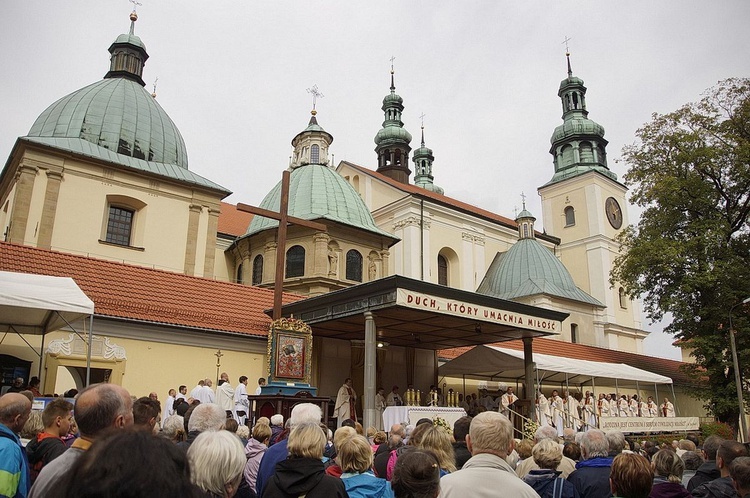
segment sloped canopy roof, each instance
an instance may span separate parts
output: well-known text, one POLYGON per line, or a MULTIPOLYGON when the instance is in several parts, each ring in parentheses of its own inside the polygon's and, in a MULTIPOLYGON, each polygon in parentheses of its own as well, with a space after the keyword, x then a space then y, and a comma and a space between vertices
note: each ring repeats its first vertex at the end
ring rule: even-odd
POLYGON ((0 271, 0 329, 14 330, 20 333, 39 334, 58 329, 79 319, 94 313, 94 304, 78 286, 72 278, 19 273, 0 271))
MULTIPOLYGON (((533 357, 539 380, 547 382, 563 382, 567 379, 572 382, 588 381, 593 378, 596 383, 609 382, 614 380, 662 384, 672 384, 672 378, 656 374, 620 363, 610 363, 576 359, 538 353, 534 352, 533 357)), ((518 379, 524 377, 524 352, 490 345, 482 345, 474 348, 439 367, 439 376, 454 376, 469 375, 507 379, 518 379)))

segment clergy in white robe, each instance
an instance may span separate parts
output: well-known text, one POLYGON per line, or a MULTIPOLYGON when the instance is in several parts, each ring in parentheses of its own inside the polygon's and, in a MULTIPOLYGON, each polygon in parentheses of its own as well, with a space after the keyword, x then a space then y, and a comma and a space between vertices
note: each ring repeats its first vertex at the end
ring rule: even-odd
POLYGON ((234 418, 234 390, 228 380, 220 379, 217 387, 216 396, 216 402, 221 408, 227 412, 227 418, 234 418))
POLYGON ((578 400, 568 392, 565 390, 563 399, 565 407, 566 415, 565 425, 577 431, 580 427, 579 404, 578 400))
POLYGON ((618 402, 618 417, 630 417, 630 406, 628 401, 626 395, 622 395, 618 402))
POLYGON ((674 417, 676 416, 674 406, 669 400, 670 399, 665 397, 664 402, 661 406, 661 408, 662 416, 667 417, 674 417))
POLYGON ((599 418, 607 418, 611 416, 610 411, 610 398, 608 394, 606 395, 600 392, 598 403, 599 418))
MULTIPOLYGON (((394 385, 391 392, 387 395, 386 400, 386 406, 403 406, 404 402, 402 398, 399 393, 399 387, 396 385, 394 385)), ((421 405, 421 402, 417 403, 421 405)))
POLYGON ((646 401, 647 411, 647 416, 653 418, 659 416, 659 413, 658 406, 653 399, 653 397, 649 396, 647 402, 646 401))
POLYGON ((587 391, 584 398, 583 403, 583 411, 582 418, 585 423, 584 430, 588 430, 597 427, 596 420, 596 403, 592 393, 587 391))
POLYGON ((536 407, 537 421, 540 426, 551 426, 551 420, 549 408, 549 403, 546 397, 543 393, 539 392, 536 403, 536 407))
POLYGON ((198 384, 192 389, 190 393, 190 397, 194 399, 199 399, 200 394, 205 384, 205 380, 201 379, 203 380, 198 381, 198 384))
POLYGON ((162 415, 162 426, 167 417, 168 417, 174 414, 174 404, 176 392, 173 388, 168 391, 168 397, 165 402, 162 415))
POLYGON ((629 402, 630 412, 630 416, 633 417, 637 417, 641 416, 640 411, 640 404, 637 395, 633 395, 630 400, 629 402))
POLYGON ((549 400, 551 416, 553 424, 558 432, 558 436, 562 437, 564 426, 564 404, 563 400, 559 395, 557 390, 553 390, 552 395, 549 400))
POLYGON ((610 416, 613 417, 617 417, 619 416, 619 412, 618 401, 616 394, 612 394, 611 396, 610 394, 610 416))
POLYGON ((215 394, 212 388, 213 383, 210 379, 206 379, 197 396, 194 397, 202 403, 215 403, 215 394))
POLYGON ((356 421, 356 408, 355 410, 356 393, 352 386, 352 379, 348 377, 338 391, 334 411, 333 417, 337 418, 337 427, 341 427, 344 420, 351 419, 356 421))
POLYGON ((240 425, 244 425, 246 421, 249 410, 249 401, 247 391, 248 377, 243 375, 239 378, 239 382, 234 391, 234 398, 235 418, 240 425))
POLYGON ((384 430, 383 417, 383 413, 385 409, 386 405, 386 400, 384 394, 384 390, 382 387, 377 389, 377 392, 375 398, 375 408, 377 411, 376 424, 377 430, 384 430))
POLYGON ((515 402, 519 399, 514 393, 512 387, 508 387, 506 392, 501 396, 500 403, 499 411, 504 415, 509 418, 511 418, 511 410, 515 410, 515 402))

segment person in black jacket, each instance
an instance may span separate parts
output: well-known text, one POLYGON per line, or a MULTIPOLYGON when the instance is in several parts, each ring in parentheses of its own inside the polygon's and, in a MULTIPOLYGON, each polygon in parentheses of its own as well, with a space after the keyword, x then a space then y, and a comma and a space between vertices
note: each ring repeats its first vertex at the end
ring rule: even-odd
POLYGON ((45 408, 42 414, 42 421, 45 427, 44 431, 40 433, 27 444, 26 450, 31 468, 31 474, 32 484, 43 467, 66 451, 67 447, 61 438, 68 434, 72 420, 73 404, 61 398, 57 398, 49 403, 45 408))
POLYGON ((296 498, 303 494, 308 498, 348 498, 344 485, 341 480, 326 474, 322 460, 323 453, 327 439, 317 423, 308 423, 298 424, 289 434, 287 449, 289 453, 288 458, 278 463, 275 468, 275 472, 262 490, 262 498, 296 498))
POLYGON ((730 474, 730 467, 735 458, 748 456, 748 450, 743 444, 736 441, 726 440, 721 443, 717 452, 716 463, 720 473, 720 477, 699 486, 692 491, 693 497, 700 498, 734 498, 738 496, 730 474))
POLYGON ((466 436, 469 432, 469 429, 472 417, 468 416, 464 416, 456 420, 454 424, 453 431, 455 442, 453 443, 456 465, 456 469, 461 469, 466 461, 471 458, 471 454, 468 449, 466 442, 466 436))
POLYGON ((708 437, 704 442, 702 449, 704 463, 696 470, 695 474, 688 483, 687 490, 692 492, 696 488, 702 484, 716 479, 721 476, 716 464, 716 459, 717 451, 720 445, 725 440, 718 436, 714 435, 708 437))

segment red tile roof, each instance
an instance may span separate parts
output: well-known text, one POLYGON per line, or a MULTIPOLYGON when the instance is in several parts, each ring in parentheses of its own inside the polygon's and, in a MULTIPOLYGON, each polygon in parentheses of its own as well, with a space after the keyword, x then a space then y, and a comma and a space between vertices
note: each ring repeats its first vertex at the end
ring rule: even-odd
MULTIPOLYGON (((182 274, 146 268, 8 243, 0 242, 0 270, 15 272, 69 277, 73 278, 86 295, 94 301, 96 315, 228 333, 263 337, 267 335, 270 319, 263 311, 272 307, 273 290, 189 276, 182 274)), ((286 292, 282 297, 285 304, 300 300, 304 297, 286 292)))
POLYGON ((221 202, 221 211, 219 216, 217 232, 223 234, 231 235, 237 237, 245 234, 253 217, 253 214, 241 211, 239 211, 235 205, 224 202, 221 202))
MULTIPOLYGON (((567 358, 588 360, 609 363, 623 363, 647 371, 672 378, 675 384, 690 384, 694 383, 687 375, 680 370, 680 366, 685 364, 683 362, 627 352, 613 350, 580 344, 574 344, 552 339, 542 338, 534 338, 532 345, 533 352, 567 358)), ((451 360, 473 348, 463 347, 437 351, 441 359, 451 360)), ((515 340, 494 344, 495 346, 522 351, 523 343, 519 340, 515 340)))
MULTIPOLYGON (((463 202, 445 195, 436 193, 414 185, 402 183, 382 174, 359 165, 346 161, 341 161, 349 166, 363 173, 390 185, 406 193, 419 196, 430 199, 438 203, 452 207, 459 210, 500 224, 512 229, 517 230, 518 224, 513 220, 484 209, 463 202)), ((556 243, 559 243, 559 239, 537 231, 539 236, 556 243)))

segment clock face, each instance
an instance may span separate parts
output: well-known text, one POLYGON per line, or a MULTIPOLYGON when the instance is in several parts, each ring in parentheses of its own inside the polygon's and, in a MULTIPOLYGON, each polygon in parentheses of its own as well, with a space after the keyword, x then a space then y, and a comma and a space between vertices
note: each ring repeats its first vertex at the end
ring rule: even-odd
POLYGON ((606 198, 605 206, 605 210, 607 218, 609 222, 613 228, 618 229, 622 227, 623 217, 621 208, 617 201, 612 197, 606 198))

